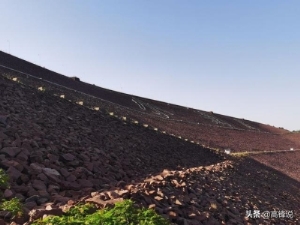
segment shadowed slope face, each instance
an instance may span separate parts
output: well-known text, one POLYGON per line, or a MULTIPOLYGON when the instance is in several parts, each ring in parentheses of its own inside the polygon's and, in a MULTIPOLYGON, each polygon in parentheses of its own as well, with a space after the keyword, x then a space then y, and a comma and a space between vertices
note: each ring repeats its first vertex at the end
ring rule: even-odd
POLYGON ((126 123, 119 120, 68 102, 49 95, 25 89, 21 89, 14 85, 6 85, 2 83, 1 88, 2 96, 6 96, 1 102, 1 109, 0 114, 9 115, 10 126, 5 129, 3 133, 5 140, 3 147, 13 145, 28 146, 28 150, 32 150, 28 162, 34 161, 40 163, 53 161, 50 154, 70 153, 81 160, 76 161, 71 160, 72 156, 61 159, 71 165, 95 164, 95 170, 99 170, 108 174, 116 172, 116 166, 119 165, 122 175, 122 179, 130 180, 133 175, 137 178, 137 175, 146 176, 146 173, 156 173, 165 169, 175 169, 178 167, 191 167, 215 163, 221 161, 222 157, 216 155, 210 150, 188 142, 141 127, 126 123), (111 168, 102 170, 101 165, 107 163, 111 164, 111 168), (90 153, 95 156, 85 156, 86 152, 90 153), (41 155, 44 151, 46 155, 41 155))
POLYGON ((131 198, 141 205, 151 207, 177 224, 243 224, 247 222, 254 224, 261 222, 272 224, 282 222, 286 224, 296 224, 297 219, 275 219, 268 221, 245 218, 246 210, 292 210, 295 214, 300 207, 299 183, 250 159, 238 161, 215 154, 209 150, 177 138, 119 120, 70 102, 9 81, 0 77, 0 110, 4 123, 0 121, 0 164, 9 174, 12 179, 12 190, 24 200, 27 211, 49 201, 57 207, 71 199, 76 201, 83 197, 87 200, 101 205, 104 201, 119 198, 131 198))
MULTIPOLYGON (((25 75, 0 66, 0 71, 11 76, 16 76, 21 79, 29 85, 37 88, 41 85, 49 89, 51 85, 44 80, 50 81, 69 88, 100 98, 96 106, 121 116, 126 116, 142 123, 146 123, 159 129, 195 142, 199 142, 203 145, 218 148, 231 148, 233 152, 265 150, 279 150, 292 148, 300 148, 300 143, 281 134, 287 133, 288 131, 242 119, 225 116, 209 112, 202 111, 142 98, 112 91, 74 80, 67 77, 50 71, 2 52, 0 52, 0 64, 16 70, 44 79, 37 82, 28 79, 25 81, 25 75)), ((71 97, 74 93, 60 86, 59 93, 71 97)), ((90 101, 87 96, 82 95, 81 98, 85 104, 90 101)))

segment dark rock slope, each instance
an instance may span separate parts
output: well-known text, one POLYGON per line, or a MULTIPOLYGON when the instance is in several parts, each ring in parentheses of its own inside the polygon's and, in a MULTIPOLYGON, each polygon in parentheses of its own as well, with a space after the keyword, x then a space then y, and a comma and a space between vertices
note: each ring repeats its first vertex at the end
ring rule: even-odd
MULTIPOLYGON (((98 111, 94 111, 68 101, 8 80, 0 76, 0 165, 11 177, 11 189, 3 190, 5 198, 19 197, 24 204, 25 216, 17 219, 11 224, 22 224, 47 214, 59 215, 67 208, 80 201, 94 202, 101 207, 126 198, 131 198, 142 206, 152 208, 176 224, 296 224, 299 220, 300 196, 298 182, 251 159, 238 160, 220 155, 198 145, 137 125, 118 119, 98 111), (246 210, 256 210, 265 211, 293 211, 294 218, 253 219, 245 217, 246 210)), ((3 225, 9 216, 0 220, 3 225)))
MULTIPOLYGON (((274 150, 279 150, 293 148, 300 148, 300 138, 289 138, 287 130, 281 129, 247 120, 221 115, 216 113, 193 109, 121 93, 102 88, 80 81, 76 81, 70 77, 64 76, 20 59, 6 53, 0 52, 0 73, 13 77, 18 77, 19 80, 26 84, 36 88, 42 86, 47 91, 51 90, 53 94, 63 94, 65 98, 74 101, 75 99, 83 101, 83 105, 96 106, 118 115, 137 120, 140 123, 145 123, 173 135, 181 137, 190 141, 198 142, 203 145, 220 149, 229 148, 234 152, 249 151, 274 150), (65 88, 66 87, 100 98, 97 100, 65 88), (23 74, 4 67, 5 66, 34 76, 38 78, 29 77, 23 74), (61 86, 56 86, 46 81, 52 82, 61 86)), ((210 100, 205 97, 200 100, 210 100)))

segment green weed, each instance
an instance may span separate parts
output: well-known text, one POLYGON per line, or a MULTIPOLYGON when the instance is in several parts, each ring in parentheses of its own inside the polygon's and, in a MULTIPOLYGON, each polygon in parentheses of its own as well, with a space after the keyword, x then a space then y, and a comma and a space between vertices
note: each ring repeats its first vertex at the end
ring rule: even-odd
MULTIPOLYGON (((21 203, 19 199, 18 198, 14 198, 10 200, 3 200, 2 198, 2 202, 0 204, 0 210, 9 211, 11 212, 13 216, 21 216, 23 212, 22 209, 23 208, 21 203)), ((9 188, 9 177, 2 168, 1 170, 0 168, 0 188, 5 189, 5 188, 9 188)), ((1 193, 1 195, 2 197, 3 193, 1 193)))
POLYGON ((106 208, 101 210, 98 210, 93 213, 89 213, 95 208, 91 205, 83 205, 77 206, 67 212, 62 217, 56 216, 50 216, 36 221, 31 225, 169 225, 170 223, 164 218, 157 214, 151 209, 142 209, 135 207, 133 202, 130 200, 125 200, 122 202, 116 203, 114 207, 110 209, 106 208))
POLYGON ((19 199, 18 198, 14 198, 10 200, 7 200, 3 201, 0 205, 0 209, 5 211, 9 211, 11 212, 13 216, 21 216, 23 213, 22 209, 22 205, 19 199))
POLYGON ((5 188, 9 187, 9 182, 8 184, 9 178, 8 176, 3 169, 0 169, 0 186, 1 188, 5 188))

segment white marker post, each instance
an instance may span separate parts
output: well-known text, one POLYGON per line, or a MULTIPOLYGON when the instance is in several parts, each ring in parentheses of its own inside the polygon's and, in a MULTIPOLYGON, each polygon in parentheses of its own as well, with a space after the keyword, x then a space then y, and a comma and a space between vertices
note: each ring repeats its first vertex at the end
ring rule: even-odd
POLYGON ((225 149, 225 153, 228 154, 230 154, 231 150, 229 149, 225 149))

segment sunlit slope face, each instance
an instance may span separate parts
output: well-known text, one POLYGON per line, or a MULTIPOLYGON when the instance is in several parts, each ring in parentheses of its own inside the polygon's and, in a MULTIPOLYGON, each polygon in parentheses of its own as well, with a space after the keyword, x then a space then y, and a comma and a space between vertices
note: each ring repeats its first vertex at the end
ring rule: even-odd
POLYGON ((189 122, 226 127, 231 128, 248 129, 252 130, 256 129, 265 130, 262 128, 258 128, 257 123, 255 127, 244 120, 233 118, 231 118, 209 112, 197 110, 166 103, 124 94, 101 88, 82 82, 74 82, 74 79, 70 79, 67 77, 43 68, 0 51, 0 64, 19 71, 47 80, 88 93, 98 97, 133 109, 139 111, 159 116, 160 118, 179 120, 189 122))
POLYGON ((294 179, 300 182, 300 164, 298 163, 300 159, 300 151, 296 151, 294 150, 292 151, 272 153, 271 153, 256 155, 254 155, 251 157, 269 167, 271 167, 294 179))
POLYGON ((291 133, 292 132, 288 133, 283 134, 283 135, 285 138, 290 140, 294 142, 295 143, 300 143, 300 132, 293 132, 291 133))
POLYGON ((15 76, 21 79, 29 85, 35 88, 42 86, 47 90, 51 90, 51 94, 59 96, 63 96, 71 101, 79 102, 91 108, 98 108, 114 115, 131 119, 140 124, 144 123, 148 126, 161 132, 165 132, 172 135, 204 146, 222 149, 229 148, 234 152, 240 151, 257 151, 266 150, 270 151, 275 150, 294 148, 300 148, 300 143, 284 136, 278 136, 278 134, 283 134, 289 131, 257 123, 243 119, 221 115, 214 112, 209 112, 175 105, 113 91, 72 79, 69 77, 58 74, 7 54, 0 52, 0 65, 5 65, 6 68, 0 67, 1 72, 15 76), (31 79, 27 79, 25 74, 32 75, 31 79))

